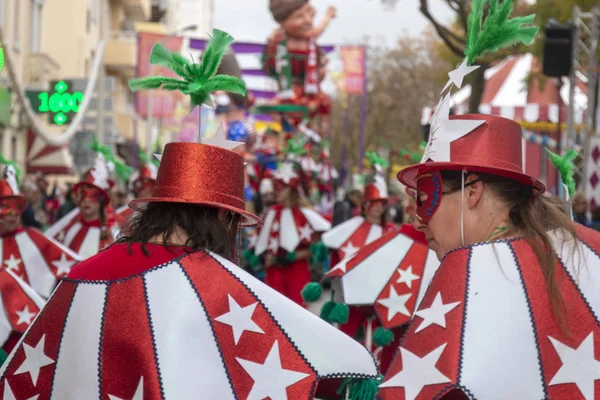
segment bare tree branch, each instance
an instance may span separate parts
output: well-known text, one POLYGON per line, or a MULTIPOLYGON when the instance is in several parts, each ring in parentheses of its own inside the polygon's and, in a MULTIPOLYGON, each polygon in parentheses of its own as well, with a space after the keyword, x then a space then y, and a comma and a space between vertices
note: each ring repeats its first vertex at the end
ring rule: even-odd
POLYGON ((437 21, 430 13, 428 7, 428 0, 420 0, 420 9, 423 15, 433 24, 434 28, 440 37, 452 52, 454 52, 457 56, 462 57, 464 56, 464 49, 458 44, 456 42, 457 37, 451 31, 440 24, 437 21))

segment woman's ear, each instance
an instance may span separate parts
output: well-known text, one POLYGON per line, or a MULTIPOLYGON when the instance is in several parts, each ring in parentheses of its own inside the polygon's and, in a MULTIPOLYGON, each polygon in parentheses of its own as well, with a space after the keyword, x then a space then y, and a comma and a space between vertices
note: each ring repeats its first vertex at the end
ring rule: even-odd
POLYGON ((483 186, 484 188, 483 182, 479 181, 476 182, 467 186, 468 183, 477 179, 477 177, 472 177, 468 178, 465 183, 465 194, 468 208, 473 208, 481 201, 483 194, 483 186))

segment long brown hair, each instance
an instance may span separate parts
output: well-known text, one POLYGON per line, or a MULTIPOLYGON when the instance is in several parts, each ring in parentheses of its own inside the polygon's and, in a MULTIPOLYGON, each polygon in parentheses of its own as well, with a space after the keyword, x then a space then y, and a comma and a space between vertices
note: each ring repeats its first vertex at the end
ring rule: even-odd
POLYGON ((150 255, 146 245, 157 237, 161 238, 162 243, 167 243, 177 228, 181 229, 188 236, 184 245, 187 251, 208 250, 228 259, 231 259, 235 239, 232 233, 238 227, 240 216, 234 213, 230 224, 224 224, 219 218, 217 208, 189 204, 175 203, 157 203, 149 203, 147 207, 142 213, 136 213, 131 217, 128 231, 116 243, 128 243, 130 251, 133 243, 141 243, 142 250, 145 255, 150 255))
MULTIPOLYGON (((575 226, 566 212, 566 205, 560 200, 554 197, 540 195, 535 193, 533 187, 522 184, 513 180, 491 174, 475 173, 481 182, 490 187, 496 194, 509 208, 509 232, 519 232, 531 247, 535 254, 546 282, 547 290, 553 312, 560 324, 564 326, 562 317, 566 311, 566 306, 558 285, 555 274, 557 259, 548 231, 558 229, 564 232, 564 240, 569 240, 577 237, 575 226)), ((448 185, 450 189, 461 189, 461 171, 442 171, 443 182, 448 185)))

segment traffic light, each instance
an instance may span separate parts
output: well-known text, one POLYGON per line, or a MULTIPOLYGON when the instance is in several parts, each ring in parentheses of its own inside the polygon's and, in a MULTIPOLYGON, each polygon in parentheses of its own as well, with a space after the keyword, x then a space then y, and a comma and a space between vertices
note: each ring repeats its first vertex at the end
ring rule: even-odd
POLYGON ((573 65, 573 54, 572 56, 575 27, 572 23, 564 25, 557 22, 557 21, 550 19, 546 25, 544 48, 543 73, 547 76, 552 77, 560 77, 570 75, 573 65))

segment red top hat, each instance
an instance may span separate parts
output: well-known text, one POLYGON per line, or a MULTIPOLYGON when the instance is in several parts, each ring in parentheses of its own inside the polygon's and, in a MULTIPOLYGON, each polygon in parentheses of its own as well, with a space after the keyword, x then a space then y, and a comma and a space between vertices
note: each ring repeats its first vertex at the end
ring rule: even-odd
POLYGON ((364 192, 364 203, 368 202, 381 201, 387 201, 388 197, 387 188, 387 184, 382 176, 376 175, 375 177, 375 181, 367 185, 366 186, 364 192))
POLYGON ((130 207, 137 211, 142 211, 151 202, 181 203, 202 205, 225 209, 239 214, 244 218, 241 225, 248 226, 262 224, 260 218, 246 211, 244 197, 244 161, 242 156, 235 152, 214 146, 197 143, 186 143, 179 142, 166 144, 161 160, 155 185, 152 192, 152 197, 137 199, 130 202, 130 207))
MULTIPOLYGON (((450 162, 440 162, 428 161, 402 169, 397 176, 398 180, 410 188, 416 189, 416 181, 421 174, 435 170, 465 170, 469 172, 478 172, 502 176, 532 187, 540 194, 546 190, 543 183, 523 172, 522 157, 522 129, 515 121, 499 117, 486 115, 462 115, 450 117, 450 121, 455 120, 476 120, 485 121, 481 125, 465 135, 449 143, 450 151, 450 162)), ((432 139, 443 141, 444 137, 432 139)))
POLYGON ((153 165, 149 165, 143 164, 139 169, 136 174, 133 175, 131 181, 131 189, 138 193, 146 184, 154 184, 156 181, 157 172, 157 168, 153 165))
POLYGON ((19 191, 18 184, 15 176, 10 176, 6 171, 5 173, 6 177, 0 180, 0 199, 11 199, 16 201, 16 207, 19 209, 15 211, 21 211, 25 208, 26 200, 19 191))

